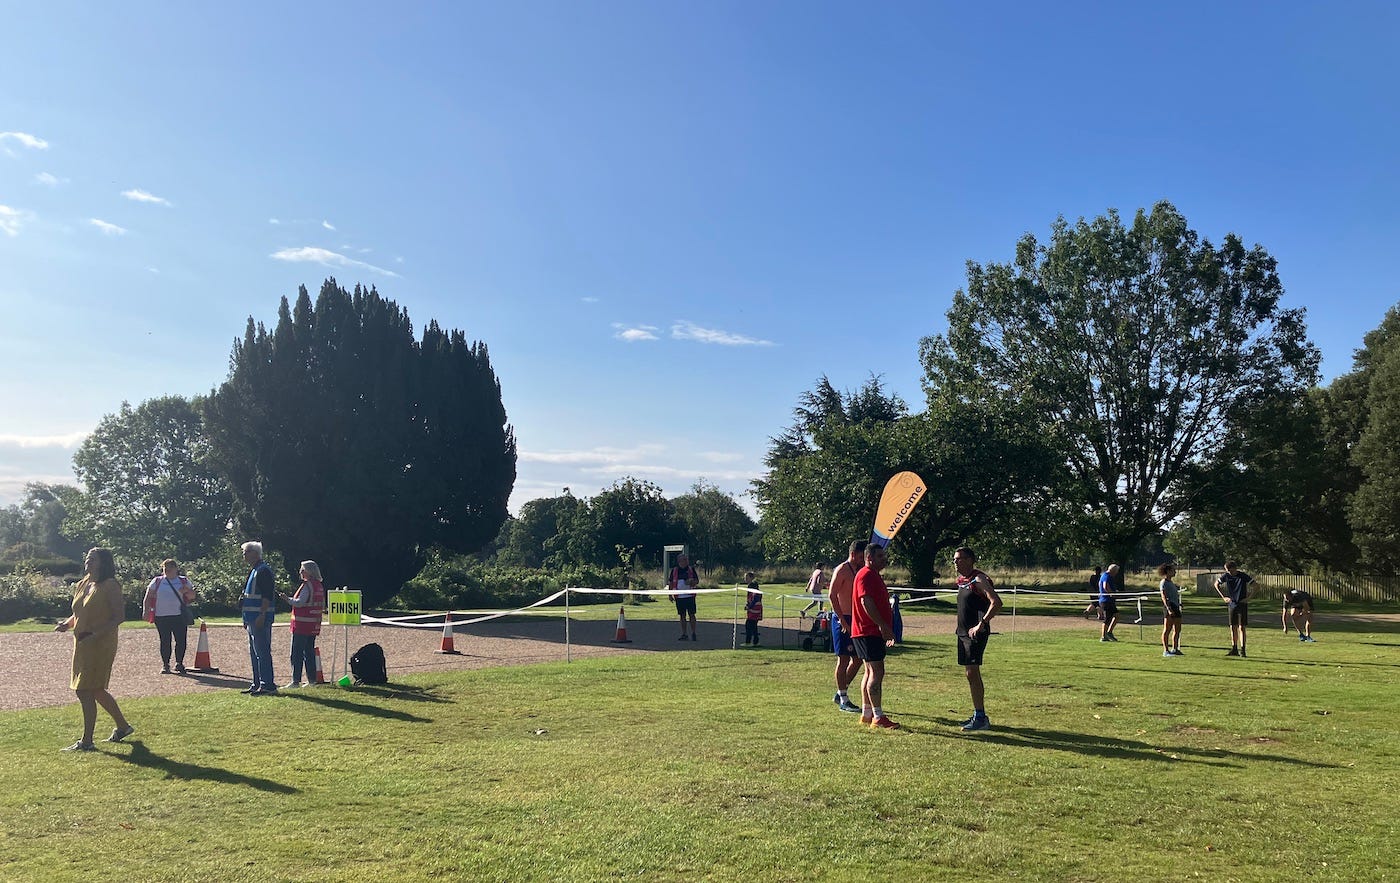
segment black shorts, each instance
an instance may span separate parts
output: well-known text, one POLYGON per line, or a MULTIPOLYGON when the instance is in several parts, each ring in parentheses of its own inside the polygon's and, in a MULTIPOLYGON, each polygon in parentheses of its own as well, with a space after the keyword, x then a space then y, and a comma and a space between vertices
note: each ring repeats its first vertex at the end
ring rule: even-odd
POLYGON ((1231 626, 1247 626, 1248 622, 1248 609, 1247 604, 1241 603, 1229 605, 1229 621, 1231 626))
POLYGON ((1106 619, 1111 619, 1117 616, 1118 608, 1116 602, 1111 599, 1100 603, 1099 606, 1106 619))
POLYGON ((981 666, 984 652, 988 642, 990 635, 984 632, 975 638, 964 635, 957 635, 958 645, 958 664, 964 666, 981 666))
POLYGON ((1178 604, 1166 604, 1164 614, 1168 618, 1182 618, 1182 607, 1178 604))
POLYGON ((856 656, 866 662, 877 662, 882 661, 886 658, 887 650, 885 639, 878 635, 873 636, 858 636, 852 638, 856 656))
POLYGON ((675 599, 675 603, 678 614, 683 615, 688 613, 692 616, 695 616, 697 609, 695 597, 684 598, 677 596, 675 599))

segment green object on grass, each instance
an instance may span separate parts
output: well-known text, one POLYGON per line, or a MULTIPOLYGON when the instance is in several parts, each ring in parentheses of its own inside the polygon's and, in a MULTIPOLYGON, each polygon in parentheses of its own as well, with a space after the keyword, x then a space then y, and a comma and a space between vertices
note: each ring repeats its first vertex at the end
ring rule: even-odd
POLYGON ((351 686, 352 682, 350 676, 342 676, 337 683, 343 687, 347 687, 351 686))

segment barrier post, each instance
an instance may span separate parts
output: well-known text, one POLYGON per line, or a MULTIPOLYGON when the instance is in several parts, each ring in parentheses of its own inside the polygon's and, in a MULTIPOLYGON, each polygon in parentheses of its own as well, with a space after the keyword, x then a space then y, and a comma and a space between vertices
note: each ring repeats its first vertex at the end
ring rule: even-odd
POLYGON ((570 594, 569 587, 566 586, 565 591, 566 608, 565 623, 566 653, 566 663, 571 663, 570 624, 570 594))

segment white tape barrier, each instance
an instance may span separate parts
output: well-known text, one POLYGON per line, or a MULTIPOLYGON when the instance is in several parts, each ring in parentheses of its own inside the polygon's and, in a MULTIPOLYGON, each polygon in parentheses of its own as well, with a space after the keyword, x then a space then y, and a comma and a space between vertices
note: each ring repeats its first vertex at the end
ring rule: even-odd
POLYGON ((658 595, 671 596, 683 594, 723 594, 747 591, 743 588, 723 589, 695 589, 684 592, 668 590, 601 589, 582 587, 569 587, 525 606, 507 610, 481 611, 454 611, 446 614, 438 613, 385 617, 361 616, 362 624, 380 625, 403 628, 442 630, 447 619, 455 615, 468 615, 466 619, 452 619, 453 626, 465 626, 513 615, 547 612, 537 609, 554 601, 567 594, 630 595, 658 595), (428 622, 421 622, 417 620, 433 620, 428 622))

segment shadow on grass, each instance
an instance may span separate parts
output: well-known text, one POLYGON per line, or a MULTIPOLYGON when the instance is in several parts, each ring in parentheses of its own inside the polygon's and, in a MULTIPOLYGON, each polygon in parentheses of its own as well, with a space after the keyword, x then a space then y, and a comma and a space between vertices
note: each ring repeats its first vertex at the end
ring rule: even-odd
POLYGON ((170 779, 201 780, 248 787, 261 791, 285 795, 300 793, 300 789, 271 780, 239 774, 225 769, 178 761, 155 754, 141 742, 133 740, 127 743, 132 747, 130 753, 115 755, 124 761, 138 766, 161 771, 170 779))
POLYGON ((1237 768, 1263 761, 1320 769, 1335 769, 1338 765, 1303 760, 1279 755, 1261 755, 1218 749, 1202 749, 1183 746, 1156 746, 1140 741, 1083 733, 1074 733, 1028 727, 994 725, 993 729, 974 733, 963 733, 956 729, 962 722, 949 718, 930 718, 934 722, 949 727, 950 731, 933 731, 928 734, 947 738, 970 739, 1015 747, 1057 750, 1092 756, 1167 764, 1184 762, 1215 767, 1237 768))
POLYGON ((429 687, 391 683, 383 685, 360 685, 352 688, 356 692, 386 698, 406 701, 440 703, 448 703, 452 701, 437 695, 437 687, 429 687))
MULTIPOLYGON (((414 723, 431 723, 432 719, 334 696, 326 690, 309 691, 304 689, 299 691, 280 691, 279 696, 349 712, 357 713, 379 718, 414 723)), ((362 686, 354 688, 358 692, 369 692, 373 689, 373 695, 385 698, 398 698, 395 691, 378 688, 367 688, 362 686)), ((435 698, 421 701, 446 701, 435 698)))

